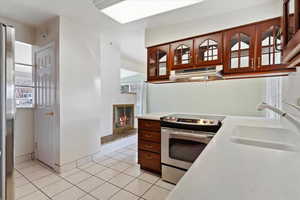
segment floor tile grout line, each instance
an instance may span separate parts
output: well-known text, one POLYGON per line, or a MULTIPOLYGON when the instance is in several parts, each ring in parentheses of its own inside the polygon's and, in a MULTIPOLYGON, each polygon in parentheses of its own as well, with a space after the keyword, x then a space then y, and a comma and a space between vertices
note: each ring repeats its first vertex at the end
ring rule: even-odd
MULTIPOLYGON (((90 193, 95 190, 96 190, 102 186, 103 184, 108 183, 120 189, 110 197, 110 199, 114 197, 118 192, 122 190, 128 192, 132 194, 140 199, 143 199, 143 196, 154 186, 158 187, 167 191, 171 190, 160 186, 155 184, 162 178, 158 178, 154 183, 138 178, 143 174, 148 172, 143 172, 138 176, 134 176, 125 173, 126 170, 132 167, 137 166, 136 163, 128 162, 124 161, 125 159, 117 159, 113 156, 105 155, 102 156, 107 158, 101 161, 97 161, 97 159, 92 158, 90 162, 96 165, 107 168, 94 174, 84 170, 92 167, 94 166, 90 166, 85 168, 79 168, 80 166, 73 169, 78 169, 83 172, 89 174, 90 176, 86 178, 75 184, 68 180, 67 181, 67 177, 74 175, 76 172, 75 172, 64 177, 54 173, 57 176, 61 178, 77 188, 84 192, 84 196, 80 197, 80 199, 81 199, 88 195, 92 196, 94 198, 98 199, 90 193), (135 180, 138 180, 143 181, 149 184, 150 184, 150 186, 142 195, 138 195, 132 192, 125 189, 125 188, 135 180), (92 177, 94 177, 104 181, 104 182, 89 192, 86 191, 80 188, 78 185, 92 177), (126 164, 130 166, 122 170, 117 170, 108 166, 99 164, 103 161, 108 160, 108 159, 112 159, 125 164, 126 164), (125 185, 122 187, 116 185, 110 182, 110 180, 121 174, 126 175, 132 177, 133 179, 125 185), (120 172, 118 174, 114 176, 107 180, 102 179, 96 175, 106 170, 107 169, 109 169, 120 172)), ((18 172, 28 180, 33 185, 40 191, 44 193, 43 191, 32 182, 23 174, 18 170, 18 172)), ((117 154, 128 157, 127 158, 133 157, 136 155, 129 155, 125 153, 119 152, 117 152, 117 154)), ((54 195, 53 197, 61 193, 67 191, 65 190, 61 192, 54 195)), ((126 152, 127 150, 129 151, 136 152, 136 150, 128 150, 126 147, 126 152)), ((49 197, 46 193, 46 196, 52 199, 52 197, 49 197)), ((71 187, 66 190, 68 190, 73 187, 71 187)), ((27 167, 31 167, 33 166, 29 166, 27 167)), ((31 192, 29 195, 32 194, 31 192)), ((51 175, 46 175, 49 176, 51 175)))
MULTIPOLYGON (((155 184, 162 178, 158 178, 154 183, 138 178, 138 177, 147 172, 145 172, 138 176, 137 177, 129 175, 123 172, 127 169, 124 170, 123 171, 119 171, 120 173, 131 177, 133 178, 135 178, 123 187, 118 186, 110 182, 109 181, 115 177, 119 175, 119 174, 111 178, 105 182, 105 183, 109 182, 108 183, 113 185, 117 187, 138 197, 143 198, 143 194, 144 195, 154 186, 158 187, 167 191, 171 191, 158 185, 155 184), (132 192, 125 189, 129 184, 136 180, 137 179, 143 181, 151 185, 142 195, 142 196, 136 194, 132 192)), ((104 183, 97 187, 93 191, 101 187, 104 183)), ((115 194, 109 198, 110 200, 113 196, 117 195, 115 194)), ((102 164, 96 163, 97 164, 101 166, 103 166, 102 164)), ((112 168, 105 166, 106 167, 110 169, 112 168)), ((96 175, 92 175, 98 178, 96 175)), ((118 171, 118 170, 113 169, 113 170, 118 171)), ((100 178, 102 181, 103 179, 100 178)), ((127 168, 128 169, 131 167, 127 168)), ((81 168, 80 170, 82 170, 81 168)))
MULTIPOLYGON (((29 179, 24 173, 19 169, 15 168, 15 170, 19 173, 32 185, 39 191, 41 192, 49 198, 52 199, 52 197, 51 197, 42 190, 43 189, 39 187, 33 183, 34 180, 29 179)), ((33 167, 36 165, 46 169, 47 171, 48 169, 50 173, 53 173, 41 177, 37 179, 36 180, 38 180, 44 178, 53 174, 57 175, 51 171, 53 170, 49 168, 48 167, 41 163, 36 160, 31 162, 38 162, 33 165, 26 167, 20 169, 24 169, 28 168, 33 167)), ((64 177, 59 175, 58 176, 72 185, 78 188, 85 193, 88 194, 90 194, 83 190, 79 187, 68 180, 64 177)), ((53 197, 57 195, 70 189, 71 187, 58 193, 54 195, 53 196, 53 197)), ((68 177, 74 175, 76 172, 73 173, 67 176, 68 177)), ((83 172, 87 173, 87 172, 76 167, 78 169, 83 172)), ((35 190, 34 192, 27 194, 30 195, 36 192, 35 190)), ((25 196, 19 197, 22 198, 28 195, 23 195, 25 196)), ((120 174, 123 173, 118 170, 115 170, 121 172, 120 173, 120 174)), ((30 174, 34 173, 33 171, 32 173, 28 173, 30 174)), ((110 167, 104 166, 108 168, 110 167)), ((42 170, 37 170, 39 171, 43 170, 41 169, 42 170)), ((81 182, 84 181, 83 179, 81 182)), ((89 179, 91 177, 90 175, 89 179)), ((128 157, 130 156, 129 154, 128 157)), ((99 163, 94 163, 97 164, 99 163)), ((107 157, 109 157, 108 155, 107 157)), ((100 166, 102 166, 101 164, 100 166)), ((129 166, 128 168, 130 168, 129 166)), ((112 169, 114 170, 116 169, 112 169)), ((97 178, 99 178, 98 176, 97 178)), ((87 177, 86 179, 88 179, 87 177)), ((55 181, 54 183, 56 183, 55 181)), ((50 183, 49 185, 51 185, 50 183)))
MULTIPOLYGON (((104 183, 95 188, 90 192, 89 191, 89 195, 93 196, 94 198, 99 199, 97 198, 91 194, 91 192, 96 190, 102 186, 103 184, 108 183, 114 186, 119 188, 120 189, 119 191, 113 194, 109 199, 116 195, 121 189, 122 191, 123 190, 132 194, 140 198, 142 198, 142 196, 140 196, 132 192, 125 189, 125 187, 126 187, 131 183, 137 179, 140 180, 142 179, 138 179, 138 177, 131 176, 123 173, 119 171, 120 172, 119 174, 114 176, 108 180, 100 179, 102 178, 95 176, 97 175, 91 174, 91 175, 104 181, 105 181, 104 183), (123 174, 129 176, 133 178, 133 180, 128 183, 123 187, 121 187, 110 182, 110 180, 111 180, 117 176, 121 174, 123 174)), ((151 183, 144 181, 147 183, 151 184, 151 188, 152 187, 152 183, 151 183)), ((117 169, 116 171, 118 171, 117 169)))
MULTIPOLYGON (((19 170, 15 169, 17 171, 27 179, 31 185, 33 185, 36 189, 37 187, 37 190, 44 194, 47 198, 51 199, 53 199, 49 196, 43 191, 32 182, 31 181, 31 180, 21 173, 19 170)), ((36 192, 36 191, 33 192, 27 195, 25 195, 19 198, 18 199, 28 196, 36 192)))
MULTIPOLYGON (((95 188, 90 192, 89 193, 90 195, 97 199, 99 198, 97 198, 91 194, 91 192, 96 190, 106 183, 108 183, 114 186, 119 188, 120 190, 118 190, 115 194, 114 192, 113 196, 121 190, 124 190, 125 189, 121 187, 110 182, 108 182, 117 176, 121 174, 123 174, 119 171, 120 172, 119 174, 114 176, 108 180, 101 179, 102 178, 98 177, 97 176, 92 174, 92 176, 93 176, 102 180, 104 181, 104 183, 95 188)), ((136 179, 136 177, 132 177, 131 175, 132 178, 135 178, 123 187, 125 187, 136 179)), ((137 196, 136 194, 133 195, 137 196)))

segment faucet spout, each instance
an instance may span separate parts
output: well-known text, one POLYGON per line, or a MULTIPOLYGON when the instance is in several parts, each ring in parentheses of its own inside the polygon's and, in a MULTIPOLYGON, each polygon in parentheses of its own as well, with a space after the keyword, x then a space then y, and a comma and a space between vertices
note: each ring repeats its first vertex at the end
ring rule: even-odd
POLYGON ((282 111, 279 109, 264 102, 263 102, 257 106, 257 110, 260 111, 262 111, 266 109, 272 110, 274 112, 280 115, 280 116, 284 116, 288 113, 282 111))
POLYGON ((283 111, 275 107, 264 102, 262 103, 257 106, 257 110, 260 111, 262 111, 266 109, 272 110, 274 112, 285 118, 293 124, 298 128, 299 131, 300 129, 300 121, 291 115, 286 112, 283 111))

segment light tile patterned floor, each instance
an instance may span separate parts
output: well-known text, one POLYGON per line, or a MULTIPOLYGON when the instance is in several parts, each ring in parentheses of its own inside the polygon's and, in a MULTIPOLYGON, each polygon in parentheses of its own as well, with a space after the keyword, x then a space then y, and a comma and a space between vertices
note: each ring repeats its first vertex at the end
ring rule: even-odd
POLYGON ((137 163, 137 145, 133 144, 117 151, 98 158, 91 162, 61 174, 57 174, 39 163, 35 161, 24 162, 16 166, 16 200, 92 200, 164 200, 175 185, 164 182, 157 176, 148 172, 142 171, 137 163))

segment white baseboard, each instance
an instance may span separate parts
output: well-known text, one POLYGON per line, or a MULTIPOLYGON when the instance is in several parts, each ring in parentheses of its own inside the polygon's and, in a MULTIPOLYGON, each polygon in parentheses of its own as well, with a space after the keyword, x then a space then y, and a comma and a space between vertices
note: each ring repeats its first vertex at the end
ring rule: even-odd
POLYGON ((77 167, 85 164, 100 156, 113 152, 130 145, 137 143, 137 135, 132 135, 132 136, 121 138, 118 140, 111 142, 107 144, 103 144, 100 151, 90 155, 88 155, 82 158, 61 166, 56 166, 58 167, 54 170, 60 173, 73 169, 77 167))

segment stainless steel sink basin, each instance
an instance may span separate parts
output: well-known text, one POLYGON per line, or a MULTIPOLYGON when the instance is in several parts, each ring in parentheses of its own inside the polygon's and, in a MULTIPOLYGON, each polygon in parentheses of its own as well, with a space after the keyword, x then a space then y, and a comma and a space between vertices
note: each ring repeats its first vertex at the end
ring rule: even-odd
POLYGON ((298 147, 300 139, 300 137, 295 133, 287 129, 277 128, 256 127, 246 126, 237 126, 234 130, 231 138, 232 142, 241 144, 254 146, 258 147, 274 149, 286 151, 298 151, 298 147))

